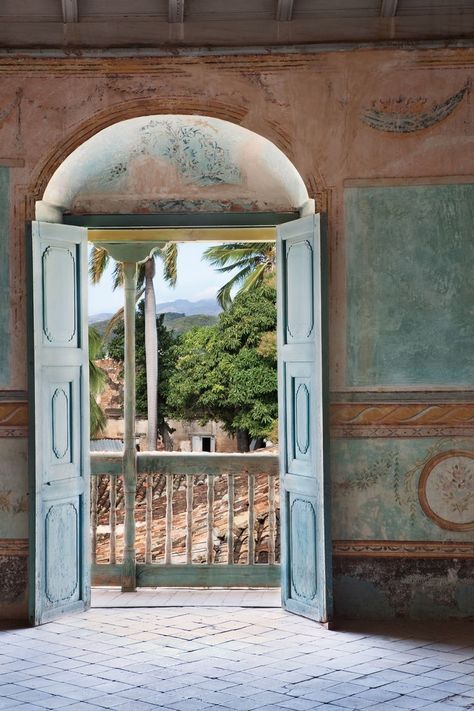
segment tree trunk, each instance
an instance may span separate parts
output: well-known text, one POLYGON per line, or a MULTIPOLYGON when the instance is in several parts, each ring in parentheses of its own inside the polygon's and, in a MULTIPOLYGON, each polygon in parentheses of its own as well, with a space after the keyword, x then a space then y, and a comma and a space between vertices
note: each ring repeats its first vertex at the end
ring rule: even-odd
POLYGON ((237 448, 239 453, 249 452, 250 443, 251 439, 249 433, 243 430, 239 430, 236 432, 237 448))
POLYGON ((150 451, 156 451, 157 447, 157 405, 158 383, 158 341, 156 323, 156 301, 153 280, 155 273, 155 262, 154 258, 149 258, 145 264, 145 307, 144 311, 145 319, 145 344, 146 366, 147 394, 147 416, 148 420, 147 443, 147 449, 150 451))

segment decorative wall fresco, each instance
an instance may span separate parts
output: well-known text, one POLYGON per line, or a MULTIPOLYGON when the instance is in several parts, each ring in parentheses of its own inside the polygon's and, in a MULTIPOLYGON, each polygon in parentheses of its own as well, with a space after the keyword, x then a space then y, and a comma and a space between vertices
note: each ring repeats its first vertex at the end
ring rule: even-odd
POLYGON ((8 386, 10 382, 10 266, 9 258, 10 228, 10 201, 9 196, 10 184, 8 167, 0 166, 0 386, 8 386))
POLYGON ((419 495, 420 503, 426 515, 442 528, 454 531, 465 531, 474 530, 474 452, 457 450, 451 450, 437 455, 426 463, 421 474, 419 484, 419 495))
POLYGON ((207 117, 161 115, 136 118, 117 123, 99 132, 76 149, 58 169, 49 182, 43 197, 45 203, 66 210, 82 212, 125 212, 169 210, 172 203, 177 210, 200 210, 204 204, 216 203, 223 209, 245 210, 252 204, 254 209, 269 210, 296 209, 309 198, 305 185, 297 171, 282 151, 262 136, 229 122, 207 117))
POLYGON ((471 387, 474 380, 474 320, 471 313, 474 300, 474 281, 471 276, 474 259, 474 241, 471 234, 474 221, 474 184, 400 187, 363 187, 345 189, 347 243, 347 386, 406 386, 455 385, 471 387))
MULTIPOLYGON (((452 456, 452 450, 461 450, 474 459, 474 438, 460 438, 348 440, 337 439, 332 442, 332 535, 335 540, 438 541, 474 541, 474 527, 469 530, 448 530, 439 526, 437 521, 423 510, 419 497, 419 481, 425 467, 438 457, 445 463, 441 473, 449 472, 451 480, 447 481, 446 494, 449 498, 448 507, 462 501, 468 506, 462 513, 450 512, 453 521, 472 519, 472 504, 467 476, 463 473, 452 481, 452 467, 467 460, 466 454, 459 460, 452 456)), ((435 503, 444 496, 444 489, 435 495, 435 503)), ((442 487, 445 481, 438 476, 435 481, 442 487)), ((445 511, 446 504, 442 504, 441 512, 445 511)), ((427 501, 434 502, 430 494, 427 501)))
POLYGON ((380 131, 400 133, 409 133, 428 128, 446 119, 467 94, 469 90, 468 84, 443 102, 432 102, 428 99, 423 97, 411 98, 401 96, 395 99, 378 99, 373 102, 371 108, 364 111, 361 115, 361 120, 372 128, 380 131))
POLYGON ((27 439, 0 439, 0 539, 15 539, 26 538, 28 534, 27 512, 28 508, 27 493, 27 439))

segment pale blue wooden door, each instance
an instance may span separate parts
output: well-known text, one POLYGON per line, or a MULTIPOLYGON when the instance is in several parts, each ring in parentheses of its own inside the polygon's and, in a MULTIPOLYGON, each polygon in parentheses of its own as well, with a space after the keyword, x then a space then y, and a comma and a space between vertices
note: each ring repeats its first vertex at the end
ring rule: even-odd
POLYGON ((30 423, 30 622, 39 625, 63 613, 86 609, 90 604, 89 507, 89 435, 87 293, 87 229, 33 221, 30 236, 30 311, 29 315, 30 423))
POLYGON ((332 617, 332 585, 329 516, 328 442, 326 434, 325 329, 325 268, 320 215, 312 215, 277 227, 278 302, 279 312, 279 410, 280 432, 282 602, 286 610, 328 623, 332 617))

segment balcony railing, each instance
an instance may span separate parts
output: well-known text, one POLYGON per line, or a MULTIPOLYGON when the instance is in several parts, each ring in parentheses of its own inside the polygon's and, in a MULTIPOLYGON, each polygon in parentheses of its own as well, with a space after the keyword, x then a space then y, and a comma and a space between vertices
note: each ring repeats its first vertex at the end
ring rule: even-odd
MULTIPOLYGON (((138 586, 279 586, 279 513, 278 456, 270 454, 175 453, 171 452, 147 453, 138 453, 135 507, 135 546, 138 586)), ((91 499, 93 584, 120 584, 124 538, 124 496, 121 454, 93 453, 91 457, 91 499)))

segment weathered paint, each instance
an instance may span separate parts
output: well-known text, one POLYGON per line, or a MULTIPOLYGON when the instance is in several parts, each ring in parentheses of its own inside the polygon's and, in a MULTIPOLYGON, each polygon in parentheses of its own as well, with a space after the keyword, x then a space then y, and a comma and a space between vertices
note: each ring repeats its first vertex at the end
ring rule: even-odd
MULTIPOLYGON (((474 438, 455 437, 451 438, 429 438, 407 439, 392 438, 362 439, 335 439, 331 447, 332 463, 331 467, 332 483, 332 519, 333 537, 337 540, 365 539, 386 540, 474 541, 474 529, 462 532, 443 529, 425 514, 420 503, 418 485, 421 473, 426 464, 442 452, 457 450, 474 451, 474 438)), ((474 515, 474 500, 468 504, 474 515)))
MULTIPOLYGON (((0 116, 0 140, 15 166, 11 168, 12 228, 10 246, 10 322, 15 324, 10 353, 10 381, 2 386, 26 391, 26 346, 24 237, 25 220, 34 216, 34 201, 42 199, 46 185, 62 161, 89 138, 111 124, 139 116, 181 114, 208 116, 232 122, 272 141, 285 153, 302 177, 309 194, 329 216, 330 258, 330 378, 341 404, 348 393, 346 375, 348 319, 352 318, 346 292, 348 270, 354 268, 344 214, 344 191, 355 181, 359 185, 466 183, 474 174, 474 153, 472 149, 472 103, 469 89, 453 111, 439 122, 408 134, 374 130, 360 119, 366 110, 391 97, 426 98, 426 106, 440 105, 465 87, 472 73, 473 49, 389 49, 251 57, 136 58, 27 58, 0 58, 2 106, 15 106, 13 111, 0 116)), ((241 194, 234 201, 238 185, 233 182, 203 185, 188 182, 185 195, 130 195, 127 207, 136 211, 167 209, 259 209, 259 183, 245 201, 241 194)), ((349 454, 336 458, 346 469, 335 472, 342 482, 371 466, 380 454, 373 438, 361 440, 357 467, 352 466, 349 454)), ((371 513, 369 496, 350 487, 336 491, 336 506, 352 507, 360 532, 359 504, 371 513)), ((403 511, 397 537, 407 534, 407 513, 396 505, 391 487, 377 523, 379 531, 387 514, 389 528, 398 528, 387 510, 403 511)), ((388 403, 405 403, 403 389, 414 382, 393 362, 398 383, 389 386, 388 403)), ((461 314, 465 329, 471 329, 472 317, 466 315, 465 306, 439 294, 446 313, 461 314)), ((412 255, 411 271, 424 277, 426 246, 419 243, 412 255)), ((364 403, 376 401, 373 367, 366 373, 359 369, 358 379, 367 382, 364 403)), ((446 416, 435 427, 440 441, 458 425, 457 415, 446 416)), ((426 454, 403 444, 407 472, 426 454)), ((21 451, 12 462, 20 492, 26 487, 21 451)), ((445 393, 446 402, 472 399, 472 380, 456 394, 445 393)), ((450 533, 434 527, 433 540, 470 540, 467 534, 450 533)), ((451 260, 460 251, 456 246, 437 273, 441 285, 451 273, 451 260)), ((185 184, 177 167, 166 157, 160 159, 169 169, 170 180, 185 184)), ((458 577, 453 587, 461 600, 469 597, 470 586, 458 577)), ((401 569, 393 567, 390 572, 414 592, 419 581, 404 578, 401 569)), ((425 384, 420 386, 422 399, 428 405, 439 401, 425 384)), ((438 375, 438 384, 451 387, 459 374, 438 375)), ((446 362, 433 352, 427 360, 433 372, 446 362)), ((374 567, 360 568, 360 580, 371 583, 374 567)), ((453 362, 469 372, 469 365, 452 347, 453 362)), ((451 589, 447 576, 439 578, 439 589, 451 589)), ((254 155, 249 151, 246 168, 251 176, 254 155)), ((471 247, 464 245, 465 263, 471 264, 471 247)), ((114 190, 125 178, 120 174, 110 184, 114 190)), ((455 287, 464 300, 469 286, 455 287)), ((399 428, 392 431, 396 451, 399 428)), ((464 329, 461 334, 462 353, 466 345, 464 329)), ((384 502, 379 482, 374 489, 384 502)), ((350 578, 351 570, 345 559, 341 559, 350 578)), ((456 441, 450 438, 446 445, 456 449, 456 441)), ((428 560, 425 573, 434 575, 428 560)), ((347 519, 341 530, 350 531, 347 519)))
POLYGON ((9 168, 0 165, 0 387, 10 385, 10 360, 11 356, 10 337, 10 320, 11 316, 10 293, 10 189, 9 168))
POLYGON ((0 439, 0 539, 26 538, 28 534, 28 526, 27 469, 27 440, 23 438, 0 439))
POLYGON ((0 608, 2 612, 1 617, 8 619, 24 619, 26 615, 27 605, 27 557, 19 555, 0 555, 0 608))
POLYGON ((438 559, 434 560, 412 559, 390 559, 384 558, 360 559, 339 558, 334 560, 334 583, 335 609, 337 617, 358 617, 368 619, 387 619, 395 617, 443 619, 456 618, 474 618, 474 560, 438 559))
POLYGON ((114 124, 95 135, 74 151, 55 172, 43 196, 44 203, 74 212, 116 213, 140 211, 160 211, 164 209, 200 209, 220 200, 236 209, 248 209, 249 204, 257 210, 299 208, 308 198, 302 179, 286 156, 271 142, 241 127, 222 120, 202 117, 164 115, 136 118, 114 124))
POLYGON ((364 188, 347 188, 345 201, 347 240, 347 384, 351 386, 465 385, 469 387, 474 381, 474 321, 472 314, 474 299, 474 281, 471 276, 474 259, 473 225, 474 221, 474 184, 468 185, 452 185, 364 188))

